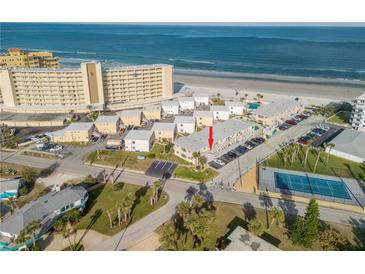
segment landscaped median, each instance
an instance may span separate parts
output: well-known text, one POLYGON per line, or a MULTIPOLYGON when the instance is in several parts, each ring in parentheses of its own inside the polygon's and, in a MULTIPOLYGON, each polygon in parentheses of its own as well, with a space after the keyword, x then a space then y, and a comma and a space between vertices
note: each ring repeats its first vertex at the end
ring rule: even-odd
POLYGON ((208 182, 218 175, 218 173, 212 169, 211 168, 207 168, 202 170, 195 170, 194 168, 190 167, 182 166, 180 166, 174 171, 173 176, 175 178, 202 183, 208 182))

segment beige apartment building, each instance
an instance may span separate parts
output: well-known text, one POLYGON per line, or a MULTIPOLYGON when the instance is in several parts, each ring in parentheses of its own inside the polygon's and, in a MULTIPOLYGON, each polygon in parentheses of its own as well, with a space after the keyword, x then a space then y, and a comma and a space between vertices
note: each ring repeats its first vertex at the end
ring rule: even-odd
POLYGON ((207 127, 213 126, 213 112, 211 111, 194 111, 193 117, 196 119, 196 125, 199 127, 204 127, 209 126, 207 127))
POLYGON ((142 111, 143 113, 144 118, 148 120, 153 120, 151 121, 160 120, 161 118, 161 106, 157 105, 152 105, 148 106, 145 106, 142 111))
POLYGON ((154 136, 156 140, 161 141, 173 141, 175 138, 177 130, 176 129, 176 124, 172 123, 162 123, 156 122, 158 123, 154 123, 152 129, 150 129, 154 132, 154 136))
POLYGON ((57 143, 77 142, 84 143, 88 143, 90 140, 94 126, 93 123, 87 122, 76 122, 78 123, 73 123, 64 129, 48 133, 47 135, 49 136, 51 141, 57 143))
POLYGON ((133 110, 125 110, 117 113, 125 126, 130 126, 139 127, 141 124, 142 116, 142 112, 140 109, 137 109, 133 110))
POLYGON ((17 48, 8 48, 8 54, 4 55, 0 55, 0 68, 28 67, 31 68, 59 68, 59 60, 57 57, 53 57, 53 54, 50 52, 26 52, 21 49, 17 48))
POLYGON ((304 110, 304 104, 299 101, 286 99, 282 99, 269 104, 260 106, 259 108, 252 111, 251 115, 251 119, 258 123, 268 127, 274 127, 282 123, 289 118, 294 115, 300 113, 304 110))
POLYGON ((119 132, 120 120, 121 119, 117 116, 116 115, 112 116, 101 115, 95 120, 94 124, 98 132, 104 134, 115 134, 119 132))
POLYGON ((101 64, 97 62, 81 63, 80 68, 74 69, 17 68, 0 69, 0 100, 1 107, 4 111, 23 112, 37 112, 64 111, 87 112, 90 107, 100 110, 109 105, 115 104, 137 102, 142 103, 151 99, 168 98, 173 95, 173 67, 169 65, 157 65, 133 66, 114 68, 102 68, 101 64))

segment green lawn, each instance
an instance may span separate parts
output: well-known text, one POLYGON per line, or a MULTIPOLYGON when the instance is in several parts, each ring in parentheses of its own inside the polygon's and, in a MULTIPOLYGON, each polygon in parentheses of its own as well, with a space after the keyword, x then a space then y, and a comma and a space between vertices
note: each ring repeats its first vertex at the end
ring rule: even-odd
POLYGON ((123 222, 121 226, 117 226, 117 212, 115 207, 118 202, 123 202, 124 198, 131 192, 135 194, 137 198, 136 203, 131 215, 131 219, 128 224, 129 225, 135 222, 167 203, 168 197, 165 192, 162 193, 158 203, 154 207, 150 205, 149 189, 133 185, 124 184, 117 190, 113 190, 113 186, 109 183, 104 186, 89 192, 90 198, 89 196, 88 206, 85 212, 85 214, 77 225, 77 229, 91 229, 106 235, 112 235, 120 231, 128 225, 123 222), (110 228, 109 219, 106 213, 107 210, 112 210, 115 224, 113 228, 110 228))
POLYGON ((91 153, 87 156, 86 161, 89 162, 98 164, 107 165, 114 167, 118 167, 145 172, 150 165, 154 160, 146 158, 147 159, 141 160, 137 159, 137 156, 140 155, 147 156, 148 153, 142 152, 130 152, 121 150, 115 151, 103 150, 99 150, 99 159, 97 159, 97 152, 95 151, 91 153))
POLYGON ((192 168, 188 167, 180 166, 173 172, 173 177, 178 178, 195 181, 204 183, 212 179, 216 176, 218 175, 218 173, 212 169, 208 168, 202 171, 194 171, 192 168))
MULTIPOLYGON (((322 151, 320 160, 319 160, 316 172, 318 174, 351 178, 358 179, 365 181, 365 168, 362 164, 346 160, 342 158, 331 155, 329 157, 328 166, 326 162, 328 153, 322 151)), ((313 149, 311 149, 308 155, 308 160, 305 166, 302 164, 305 156, 306 146, 301 146, 300 152, 296 160, 292 163, 288 162, 285 167, 283 157, 281 152, 274 155, 263 163, 264 166, 293 170, 312 173, 313 171, 317 156, 317 152, 313 149)))
POLYGON ((225 104, 224 100, 223 100, 219 98, 214 98, 211 100, 213 105, 224 106, 225 104))
POLYGON ((164 160, 174 162, 180 164, 187 165, 191 165, 190 163, 175 155, 172 148, 169 153, 164 153, 164 147, 162 144, 156 143, 155 143, 151 151, 153 153, 155 153, 156 157, 156 159, 164 160))
POLYGON ((349 120, 351 115, 351 112, 347 111, 341 111, 339 112, 329 119, 329 121, 334 123, 341 124, 349 124, 349 120))
MULTIPOLYGON (((227 238, 232 231, 239 225, 247 230, 248 220, 253 216, 262 222, 266 226, 266 215, 264 210, 260 209, 252 208, 244 210, 243 209, 242 205, 239 205, 227 203, 215 202, 214 205, 216 209, 215 215, 215 219, 212 224, 209 231, 208 237, 203 244, 206 249, 211 250, 216 250, 217 243, 222 243, 227 244, 228 242, 227 238), (245 211, 247 212, 247 216, 245 219, 245 211)), ((293 245, 287 234, 288 232, 286 228, 282 228, 272 225, 270 229, 263 234, 262 238, 268 241, 282 250, 310 250, 300 246, 293 245)), ((344 235, 348 237, 352 244, 355 244, 359 241, 363 240, 354 235, 360 232, 356 232, 349 226, 337 224, 329 223, 331 227, 333 227, 344 235)), ((187 250, 193 250, 192 239, 188 238, 187 241, 187 250)), ((313 246, 312 250, 321 250, 321 246, 317 243, 313 246)), ((269 223, 271 219, 271 216, 269 216, 269 223)), ((289 217, 289 223, 291 218, 293 217, 289 217)), ((156 232, 160 232, 159 228, 156 232)))

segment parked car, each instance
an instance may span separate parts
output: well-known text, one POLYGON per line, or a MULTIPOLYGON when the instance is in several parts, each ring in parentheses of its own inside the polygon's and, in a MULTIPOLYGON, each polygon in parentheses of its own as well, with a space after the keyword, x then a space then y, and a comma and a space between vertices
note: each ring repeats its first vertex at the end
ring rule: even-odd
POLYGON ((297 122, 295 120, 291 119, 292 120, 286 120, 285 122, 290 125, 297 125, 297 122))

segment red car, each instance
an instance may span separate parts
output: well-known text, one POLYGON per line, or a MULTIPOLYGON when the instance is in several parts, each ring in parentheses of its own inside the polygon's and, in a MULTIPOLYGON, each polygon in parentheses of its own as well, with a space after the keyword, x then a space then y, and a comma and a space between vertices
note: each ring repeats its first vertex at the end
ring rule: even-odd
POLYGON ((285 122, 291 125, 295 125, 298 123, 294 120, 288 120, 285 122))

